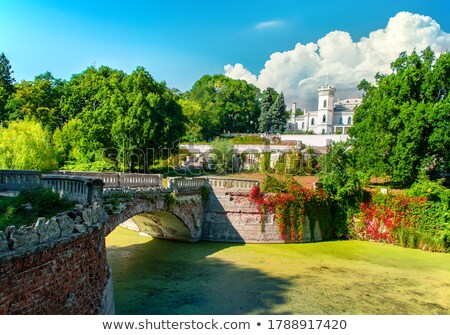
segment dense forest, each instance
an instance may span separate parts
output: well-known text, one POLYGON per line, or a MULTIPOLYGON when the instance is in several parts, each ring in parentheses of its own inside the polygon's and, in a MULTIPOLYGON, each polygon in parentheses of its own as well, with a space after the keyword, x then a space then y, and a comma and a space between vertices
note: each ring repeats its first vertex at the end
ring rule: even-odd
MULTIPOLYGON (((170 88, 163 82, 157 82, 145 68, 139 67, 130 74, 104 66, 98 68, 90 67, 81 73, 75 74, 67 81, 55 78, 49 72, 36 76, 33 81, 14 82, 12 66, 3 52, 0 57, 0 121, 2 125, 0 136, 0 168, 29 169, 47 170, 57 168, 96 170, 132 169, 137 163, 145 161, 152 164, 170 150, 176 151, 179 141, 208 141, 224 133, 257 132, 261 108, 260 100, 266 93, 242 80, 235 80, 222 75, 204 76, 195 83, 190 91, 184 93, 170 88)), ((273 124, 285 124, 285 108, 283 96, 272 89, 268 89, 276 98, 270 110, 269 118, 282 118, 273 124)), ((266 132, 283 131, 283 127, 267 127, 266 132)))

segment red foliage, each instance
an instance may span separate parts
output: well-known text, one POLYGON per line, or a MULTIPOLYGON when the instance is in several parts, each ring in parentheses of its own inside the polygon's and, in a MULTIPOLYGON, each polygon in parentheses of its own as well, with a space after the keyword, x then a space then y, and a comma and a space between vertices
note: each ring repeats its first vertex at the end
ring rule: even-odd
POLYGON ((328 196, 324 190, 314 190, 308 189, 297 183, 292 182, 287 193, 282 192, 271 194, 267 194, 263 195, 260 191, 259 187, 254 186, 250 192, 250 201, 256 204, 257 209, 261 216, 263 222, 265 214, 274 213, 278 225, 281 238, 286 241, 295 242, 300 242, 303 240, 306 209, 313 208, 318 212, 326 207, 324 205, 328 200, 328 196))
POLYGON ((395 244, 398 242, 398 232, 404 228, 413 227, 420 218, 417 214, 417 209, 426 206, 426 198, 415 198, 398 195, 396 196, 382 196, 368 203, 362 203, 360 207, 360 213, 356 215, 352 223, 354 233, 357 237, 365 240, 369 240, 395 244))

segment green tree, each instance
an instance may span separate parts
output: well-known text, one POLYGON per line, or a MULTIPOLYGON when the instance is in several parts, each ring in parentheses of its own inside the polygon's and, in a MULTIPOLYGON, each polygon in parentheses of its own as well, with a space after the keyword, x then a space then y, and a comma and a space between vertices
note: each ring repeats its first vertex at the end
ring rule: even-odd
POLYGON ((384 176, 392 176, 392 180, 407 186, 411 184, 416 180, 420 170, 425 169, 430 173, 437 173, 450 170, 450 156, 448 149, 450 142, 450 99, 448 93, 450 89, 450 53, 441 54, 436 61, 432 50, 428 48, 419 55, 415 52, 408 55, 404 53, 400 54, 399 58, 391 64, 392 73, 388 75, 376 74, 376 85, 372 85, 365 81, 360 82, 359 88, 364 90, 365 95, 362 103, 355 112, 354 125, 349 132, 354 139, 354 146, 358 153, 358 168, 364 171, 369 175, 384 176))
POLYGON ((11 69, 11 64, 3 52, 0 56, 0 122, 8 119, 7 113, 5 107, 7 103, 9 97, 14 91, 14 84, 15 80, 12 76, 13 71, 11 69))
MULTIPOLYGON (((167 87, 165 83, 158 83, 152 77, 144 68, 138 67, 124 82, 124 89, 126 96, 127 108, 123 110, 112 126, 112 134, 116 149, 117 147, 127 151, 119 156, 128 159, 135 159, 142 163, 146 161, 146 153, 150 150, 154 150, 156 156, 160 156, 164 148, 173 149, 176 142, 182 138, 185 132, 184 125, 185 120, 182 113, 182 107, 177 103, 175 94, 167 87)), ((134 165, 129 161, 123 162, 123 164, 134 165)))
POLYGON ((201 141, 203 137, 202 134, 202 111, 201 106, 198 102, 193 100, 179 99, 178 102, 182 108, 182 111, 185 118, 185 122, 184 124, 186 131, 183 140, 191 142, 201 141))
POLYGON ((281 133, 285 131, 286 125, 286 121, 288 116, 286 112, 286 107, 283 93, 280 94, 272 88, 270 87, 263 91, 261 98, 261 113, 258 120, 259 131, 265 133, 281 133))
POLYGON ((201 117, 200 125, 203 139, 210 139, 223 133, 229 132, 234 133, 254 132, 257 128, 257 120, 260 112, 258 98, 259 100, 259 89, 252 85, 242 80, 235 80, 223 75, 215 75, 213 76, 205 75, 194 84, 192 88, 185 96, 186 100, 195 101, 200 105, 201 109, 200 113, 201 117))
POLYGON ((161 148, 172 148, 175 141, 179 140, 184 134, 184 119, 180 105, 177 103, 175 94, 163 83, 157 83, 144 68, 139 67, 129 75, 121 71, 102 66, 98 69, 91 67, 80 74, 74 75, 64 88, 60 103, 62 114, 69 117, 70 121, 63 126, 60 131, 55 131, 55 142, 63 161, 70 161, 73 166, 78 162, 87 166, 90 162, 100 167, 106 166, 102 162, 111 160, 116 161, 118 165, 128 170, 146 168, 147 153, 153 149, 158 156, 161 148))
POLYGON ((123 85, 126 73, 103 66, 98 69, 90 67, 81 73, 73 76, 64 88, 60 103, 61 113, 69 118, 69 122, 61 128, 62 138, 73 138, 70 132, 76 130, 75 139, 65 142, 76 146, 69 148, 65 147, 62 151, 66 154, 70 152, 71 156, 65 156, 61 159, 86 164, 109 158, 117 159, 117 150, 105 150, 111 148, 115 148, 112 132, 113 124, 121 119, 128 109, 128 105, 123 85))
POLYGON ((0 128, 0 169, 31 169, 45 171, 51 170, 56 168, 57 164, 54 151, 48 134, 43 130, 40 124, 32 121, 11 121, 7 128, 0 128))
POLYGON ((272 124, 272 132, 275 133, 282 133, 285 131, 286 127, 287 118, 286 107, 283 93, 281 93, 277 98, 274 103, 270 111, 271 112, 272 124))
POLYGON ((269 133, 272 127, 272 112, 271 112, 273 104, 276 99, 277 95, 276 91, 270 87, 263 91, 261 98, 261 113, 258 120, 259 124, 259 131, 263 133, 269 133))
POLYGON ((35 77, 35 81, 23 81, 16 85, 16 90, 10 97, 6 106, 11 120, 18 119, 27 119, 36 120, 51 131, 63 125, 67 121, 67 117, 61 114, 60 101, 63 91, 64 81, 54 78, 51 73, 47 72, 35 77))
POLYGON ((352 217, 355 212, 358 211, 364 194, 363 188, 367 182, 364 175, 357 170, 356 165, 356 153, 352 146, 350 141, 345 142, 337 142, 329 147, 327 153, 319 157, 319 163, 322 168, 318 175, 319 179, 327 193, 331 195, 332 203, 331 203, 333 234, 339 238, 347 236, 348 232, 347 220, 352 217))
POLYGON ((7 94, 12 94, 14 91, 14 84, 15 80, 12 76, 13 73, 11 64, 4 53, 3 52, 0 56, 0 86, 1 86, 9 93, 7 94))

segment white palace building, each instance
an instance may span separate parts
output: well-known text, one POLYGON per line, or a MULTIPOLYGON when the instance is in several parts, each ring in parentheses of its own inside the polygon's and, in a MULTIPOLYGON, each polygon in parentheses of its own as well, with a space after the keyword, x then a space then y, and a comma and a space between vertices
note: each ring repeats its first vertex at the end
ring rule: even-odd
POLYGON ((307 111, 305 110, 303 115, 296 116, 297 109, 296 106, 296 102, 292 102, 292 108, 290 117, 288 121, 287 128, 288 131, 299 131, 303 132, 312 131, 317 134, 347 134, 350 127, 351 127, 355 108, 361 104, 362 98, 354 98, 334 101, 334 97, 336 90, 333 86, 326 85, 318 88, 318 107, 317 111, 307 111))

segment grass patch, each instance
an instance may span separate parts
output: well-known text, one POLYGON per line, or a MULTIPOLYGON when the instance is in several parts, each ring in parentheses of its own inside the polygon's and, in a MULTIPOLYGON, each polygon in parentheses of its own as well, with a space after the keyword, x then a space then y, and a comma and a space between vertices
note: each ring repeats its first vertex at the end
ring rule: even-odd
POLYGON ((13 226, 17 227, 30 225, 36 222, 37 218, 42 217, 49 218, 61 212, 73 209, 74 205, 74 202, 63 199, 62 200, 59 194, 55 193, 50 188, 40 188, 33 190, 22 190, 17 197, 0 197, 0 231, 4 231, 9 226, 13 226))

